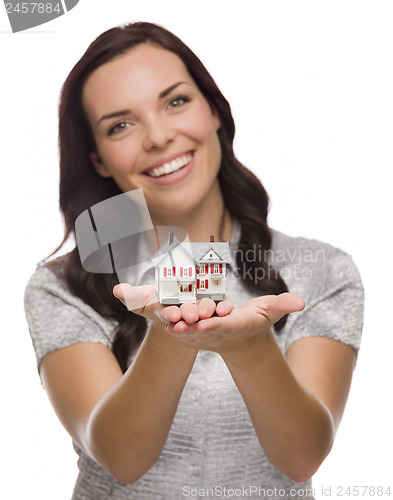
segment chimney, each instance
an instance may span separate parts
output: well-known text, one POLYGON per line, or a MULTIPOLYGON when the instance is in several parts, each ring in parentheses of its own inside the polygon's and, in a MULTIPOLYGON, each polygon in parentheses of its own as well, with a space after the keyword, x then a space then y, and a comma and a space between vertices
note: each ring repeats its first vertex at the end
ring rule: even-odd
POLYGON ((214 235, 210 235, 210 242, 214 242, 214 235))
POLYGON ((169 245, 173 245, 172 244, 174 240, 174 234, 173 232, 169 232, 169 245))

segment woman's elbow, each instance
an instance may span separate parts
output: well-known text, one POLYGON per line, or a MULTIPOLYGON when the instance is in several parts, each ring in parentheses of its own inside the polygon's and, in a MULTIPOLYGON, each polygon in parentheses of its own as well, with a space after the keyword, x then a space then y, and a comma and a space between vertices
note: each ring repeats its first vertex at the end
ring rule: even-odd
POLYGON ((94 425, 89 427, 88 444, 85 448, 89 456, 103 469, 118 482, 124 484, 132 484, 139 480, 154 464, 159 456, 147 456, 139 451, 133 450, 131 446, 124 447, 124 440, 115 444, 116 440, 111 436, 107 436, 103 437, 103 433, 100 433, 94 425))
POLYGON ((290 474, 288 477, 294 481, 298 483, 303 483, 309 481, 313 476, 318 469, 317 469, 313 472, 305 472, 307 471, 301 472, 302 471, 293 473, 295 474, 290 474))
POLYGON ((318 470, 328 455, 331 449, 333 443, 331 442, 322 453, 319 453, 314 456, 304 460, 299 459, 299 457, 293 460, 286 464, 286 466, 280 468, 282 472, 295 482, 302 483, 310 480, 318 470))
POLYGON ((107 471, 114 479, 120 483, 125 484, 132 484, 139 480, 143 475, 144 473, 145 472, 138 474, 134 471, 130 470, 122 470, 122 468, 114 467, 113 469, 108 467, 107 471))

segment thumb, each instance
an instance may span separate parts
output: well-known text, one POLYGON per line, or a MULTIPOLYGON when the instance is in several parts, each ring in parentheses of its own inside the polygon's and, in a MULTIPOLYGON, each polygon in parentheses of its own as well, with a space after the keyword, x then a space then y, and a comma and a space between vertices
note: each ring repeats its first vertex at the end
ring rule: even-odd
POLYGON ((129 310, 137 314, 143 315, 144 312, 147 307, 158 302, 154 285, 144 285, 135 287, 127 283, 122 283, 115 286, 113 290, 113 294, 126 305, 129 310))
POLYGON ((269 296, 265 296, 266 301, 263 305, 264 313, 265 317, 273 324, 277 322, 280 319, 286 314, 303 310, 305 306, 305 301, 300 297, 291 293, 287 292, 276 296, 274 295, 269 296))

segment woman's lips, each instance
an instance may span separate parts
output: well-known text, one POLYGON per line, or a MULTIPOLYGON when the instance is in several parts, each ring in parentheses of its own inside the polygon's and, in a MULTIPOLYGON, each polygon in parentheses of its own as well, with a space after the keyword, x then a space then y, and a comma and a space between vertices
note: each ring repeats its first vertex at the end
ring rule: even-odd
MULTIPOLYGON (((163 185, 170 185, 178 183, 184 179, 190 174, 195 163, 195 151, 189 151, 178 155, 174 155, 170 161, 172 161, 177 158, 179 158, 188 154, 192 154, 192 158, 190 162, 186 165, 175 171, 171 173, 162 175, 159 177, 153 177, 146 172, 146 171, 142 174, 149 178, 149 180, 155 183, 163 185)), ((158 165, 162 165, 165 163, 169 163, 168 158, 166 162, 160 162, 160 164, 156 164, 157 167, 150 167, 148 170, 153 170, 158 167, 158 165)))
POLYGON ((145 170, 144 173, 149 173, 156 168, 163 166, 165 163, 169 163, 183 156, 191 154, 193 155, 196 152, 193 150, 186 150, 181 152, 180 152, 169 155, 168 156, 157 161, 145 170))

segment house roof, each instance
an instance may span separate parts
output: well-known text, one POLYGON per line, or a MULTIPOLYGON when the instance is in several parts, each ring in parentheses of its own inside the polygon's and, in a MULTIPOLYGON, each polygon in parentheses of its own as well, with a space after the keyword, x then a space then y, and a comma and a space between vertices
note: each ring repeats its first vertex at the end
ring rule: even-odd
POLYGON ((212 258, 207 262, 214 263, 230 263, 229 252, 229 246, 228 242, 194 242, 190 244, 194 258, 198 263, 212 250, 216 254, 218 258, 212 258))
POLYGON ((190 242, 185 242, 181 243, 174 235, 173 241, 170 245, 168 239, 164 244, 151 258, 155 267, 159 266, 160 262, 164 259, 164 257, 168 255, 173 259, 172 255, 172 251, 179 246, 183 249, 183 251, 187 253, 192 260, 194 260, 195 265, 198 265, 198 262, 195 260, 191 250, 190 249, 190 242))
POLYGON ((195 265, 199 265, 204 256, 211 250, 216 254, 218 258, 209 259, 209 263, 230 263, 229 246, 228 242, 180 242, 174 235, 172 244, 170 244, 168 239, 161 248, 152 256, 152 260, 155 267, 159 266, 160 263, 167 254, 171 255, 172 250, 179 246, 194 260, 195 265))

